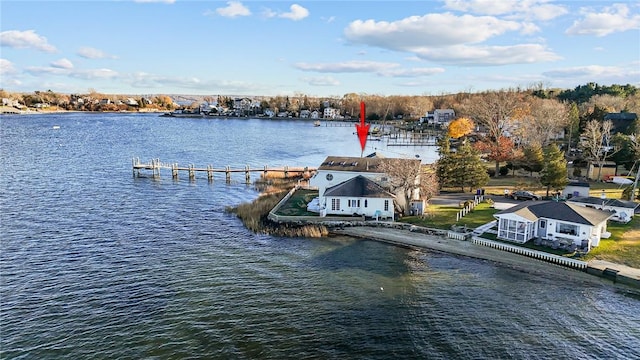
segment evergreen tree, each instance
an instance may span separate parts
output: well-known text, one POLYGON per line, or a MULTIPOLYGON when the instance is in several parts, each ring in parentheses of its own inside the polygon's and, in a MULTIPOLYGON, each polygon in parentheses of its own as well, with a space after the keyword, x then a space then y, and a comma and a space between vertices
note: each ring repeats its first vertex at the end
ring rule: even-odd
POLYGON ((530 172, 530 176, 533 176, 533 172, 540 172, 543 167, 544 158, 543 151, 540 145, 534 144, 525 147, 523 151, 523 169, 524 169, 530 172))
POLYGON ((489 180, 489 176, 486 168, 483 164, 478 152, 465 140, 463 140, 456 152, 451 154, 451 174, 449 179, 448 179, 452 186, 459 186, 463 192, 466 186, 468 186, 470 192, 475 188, 479 188, 485 186, 489 180))
POLYGON ((451 152, 449 138, 448 136, 442 136, 438 141, 438 146, 439 158, 436 164, 436 174, 440 187, 447 187, 452 186, 453 172, 453 163, 454 165, 453 153, 451 152))
POLYGON ((547 189, 547 198, 549 195, 550 188, 557 190, 564 188, 568 184, 567 167, 567 163, 564 157, 564 155, 554 143, 544 148, 544 163, 542 168, 540 181, 547 189))

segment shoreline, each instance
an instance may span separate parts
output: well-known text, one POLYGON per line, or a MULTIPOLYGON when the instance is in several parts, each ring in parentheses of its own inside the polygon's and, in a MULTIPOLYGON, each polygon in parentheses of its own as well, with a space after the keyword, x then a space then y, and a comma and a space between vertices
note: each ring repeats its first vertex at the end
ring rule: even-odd
MULTIPOLYGON (((330 234, 348 236, 356 238, 384 242, 392 245, 425 249, 436 252, 488 261, 520 271, 532 274, 538 274, 560 278, 570 281, 577 281, 606 286, 612 286, 622 289, 640 292, 640 270, 632 268, 624 269, 631 279, 635 279, 635 282, 628 283, 617 281, 609 276, 596 274, 598 267, 594 267, 595 271, 580 271, 518 254, 475 245, 468 241, 457 240, 435 235, 431 235, 390 228, 372 227, 360 227, 331 228, 330 234)), ((618 264, 600 262, 595 265, 603 266, 607 269, 618 264)))

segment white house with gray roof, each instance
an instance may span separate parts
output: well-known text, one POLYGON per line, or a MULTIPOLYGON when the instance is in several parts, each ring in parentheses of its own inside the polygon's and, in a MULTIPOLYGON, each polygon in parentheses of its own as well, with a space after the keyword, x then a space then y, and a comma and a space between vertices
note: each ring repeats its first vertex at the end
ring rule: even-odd
MULTIPOLYGON (((318 168, 315 174, 309 181, 309 186, 318 188, 319 194, 319 205, 320 209, 327 210, 327 214, 331 214, 332 201, 326 192, 333 188, 335 190, 337 185, 344 185, 349 181, 359 176, 363 177, 376 184, 387 191, 389 187, 390 179, 389 175, 385 174, 383 168, 383 162, 405 162, 410 166, 415 166, 419 167, 422 162, 418 159, 384 158, 382 157, 350 157, 328 156, 318 168)), ((368 198, 373 202, 377 202, 380 194, 361 194, 360 199, 368 198)), ((404 196, 399 196, 395 195, 390 199, 395 199, 395 202, 401 206, 406 207, 404 196)), ((349 187, 355 184, 364 185, 369 183, 360 181, 355 183, 350 183, 349 187)), ((359 209, 359 215, 373 216, 368 213, 364 214, 364 209, 359 209)), ((340 212, 345 214, 348 212, 343 212, 344 204, 340 203, 340 212)), ((394 203, 391 202, 390 209, 392 216, 394 209, 394 203)), ((364 207, 361 201, 361 206, 357 206, 357 201, 355 206, 349 206, 356 208, 364 207)), ((419 194, 415 193, 413 199, 419 199, 419 194)), ((348 214, 352 215, 357 212, 352 211, 348 214)), ((419 182, 418 178, 415 182, 419 182)))
POLYGON ((528 201, 497 213, 493 215, 498 221, 498 238, 504 240, 522 244, 534 238, 561 242, 567 245, 590 248, 598 246, 601 238, 610 236, 607 232, 607 220, 613 216, 612 212, 581 206, 567 202, 545 201, 528 201))
POLYGON ((321 212, 321 216, 332 215, 349 215, 364 216, 378 219, 383 218, 393 218, 394 214, 394 210, 393 203, 395 195, 387 191, 381 186, 373 181, 361 175, 355 177, 334 186, 327 188, 324 193, 325 207, 321 212))
POLYGON ((627 201, 616 199, 593 197, 575 197, 568 200, 568 202, 580 206, 608 211, 613 214, 611 220, 626 223, 632 220, 636 209, 640 204, 631 201, 627 201))

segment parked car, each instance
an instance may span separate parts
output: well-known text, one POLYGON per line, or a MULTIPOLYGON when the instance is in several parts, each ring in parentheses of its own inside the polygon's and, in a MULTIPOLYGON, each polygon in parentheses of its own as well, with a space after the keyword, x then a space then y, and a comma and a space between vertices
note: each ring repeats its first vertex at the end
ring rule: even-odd
POLYGON ((539 196, 528 191, 518 190, 520 191, 515 191, 510 194, 510 198, 514 199, 515 200, 540 200, 540 196, 539 196))

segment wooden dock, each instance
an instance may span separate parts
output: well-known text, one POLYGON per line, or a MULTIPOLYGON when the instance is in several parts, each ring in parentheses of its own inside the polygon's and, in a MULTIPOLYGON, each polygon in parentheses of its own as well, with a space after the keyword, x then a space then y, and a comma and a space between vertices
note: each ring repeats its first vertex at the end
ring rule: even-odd
POLYGON ((214 182, 214 174, 219 173, 225 174, 226 183, 231 183, 231 176, 235 173, 244 173, 244 181, 247 185, 251 183, 251 173, 262 173, 263 178, 272 177, 282 177, 286 178, 301 177, 310 178, 318 169, 306 167, 291 167, 287 166, 281 167, 271 168, 266 165, 262 168, 251 168, 247 165, 243 168, 232 168, 230 165, 223 168, 214 168, 213 165, 209 165, 205 168, 198 168, 191 164, 187 166, 179 166, 178 163, 164 163, 157 159, 152 159, 146 163, 141 162, 139 158, 133 158, 132 162, 133 176, 136 177, 140 176, 142 170, 151 170, 153 178, 161 178, 161 170, 170 170, 174 180, 179 179, 179 173, 184 171, 188 173, 189 180, 194 181, 196 177, 196 173, 206 173, 209 182, 214 182))

